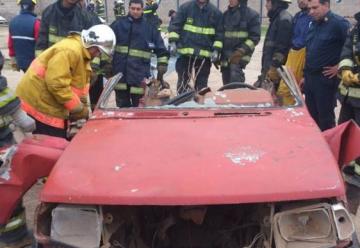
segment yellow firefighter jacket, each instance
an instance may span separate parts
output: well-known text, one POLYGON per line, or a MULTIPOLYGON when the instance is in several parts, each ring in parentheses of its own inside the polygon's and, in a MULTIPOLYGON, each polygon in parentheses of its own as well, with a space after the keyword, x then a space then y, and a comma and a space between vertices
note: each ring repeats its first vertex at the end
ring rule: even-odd
POLYGON ((80 100, 86 98, 89 90, 89 84, 91 72, 90 62, 91 57, 87 49, 83 47, 81 39, 79 35, 73 34, 52 46, 39 55, 36 59, 34 59, 26 73, 21 80, 16 90, 17 94, 21 100, 23 109, 29 114, 42 123, 59 128, 65 128, 65 121, 68 117, 70 112, 75 112, 81 110, 83 106, 80 100))

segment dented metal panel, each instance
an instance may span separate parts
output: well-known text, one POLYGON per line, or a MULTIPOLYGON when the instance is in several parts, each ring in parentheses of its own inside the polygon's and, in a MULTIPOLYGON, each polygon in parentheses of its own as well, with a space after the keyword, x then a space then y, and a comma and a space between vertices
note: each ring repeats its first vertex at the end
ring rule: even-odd
POLYGON ((5 224, 10 216, 17 203, 21 200, 22 195, 36 182, 38 178, 44 177, 48 176, 53 166, 64 150, 68 143, 68 142, 62 139, 40 135, 36 135, 31 138, 25 139, 21 144, 17 145, 10 159, 11 159, 0 173, 0 224, 5 224))
MULTIPOLYGON (((117 111, 109 118, 91 119, 70 144, 56 165, 41 195, 41 200, 47 202, 81 203, 85 204, 176 205, 186 205, 267 202, 344 196, 344 185, 335 160, 325 140, 305 109, 300 107, 295 109, 276 109, 270 110, 253 109, 246 111, 237 110, 169 111, 160 112, 143 110, 117 111)), ((94 115, 102 117, 104 112, 98 111, 94 115)))

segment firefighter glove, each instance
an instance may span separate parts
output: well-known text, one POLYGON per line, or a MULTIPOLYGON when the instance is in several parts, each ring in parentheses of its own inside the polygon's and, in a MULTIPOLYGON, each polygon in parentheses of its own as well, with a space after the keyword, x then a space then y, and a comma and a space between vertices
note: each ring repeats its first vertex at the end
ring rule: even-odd
POLYGON ((346 69, 348 70, 342 70, 342 81, 344 85, 349 86, 356 84, 360 84, 359 76, 358 72, 357 74, 355 74, 350 70, 346 69))
POLYGON ((72 113, 70 113, 69 118, 71 122, 72 122, 83 119, 88 119, 89 115, 89 110, 88 106, 83 106, 81 110, 81 111, 76 112, 72 113))
POLYGON ((167 71, 167 65, 162 64, 157 66, 157 72, 158 70, 157 76, 158 80, 161 80, 162 82, 163 76, 167 71))
POLYGON ((218 63, 220 60, 220 55, 218 51, 216 50, 214 50, 211 55, 211 62, 215 64, 219 64, 218 63))
POLYGON ((235 50, 231 56, 230 56, 229 60, 230 64, 239 64, 242 58, 244 57, 245 53, 244 49, 240 48, 236 50, 235 50))
POLYGON ((17 64, 16 58, 14 57, 10 57, 10 64, 13 71, 20 71, 20 69, 17 64))
POLYGON ((273 82, 277 82, 280 81, 281 78, 278 72, 277 71, 276 67, 272 66, 271 66, 267 72, 266 76, 269 80, 273 82))
POLYGON ((170 55, 171 56, 176 56, 177 52, 177 47, 175 42, 170 42, 168 48, 170 55))
POLYGON ((30 132, 34 131, 36 127, 35 124, 35 120, 28 116, 20 107, 17 111, 12 114, 12 117, 14 121, 16 126, 20 127, 24 132, 30 132))

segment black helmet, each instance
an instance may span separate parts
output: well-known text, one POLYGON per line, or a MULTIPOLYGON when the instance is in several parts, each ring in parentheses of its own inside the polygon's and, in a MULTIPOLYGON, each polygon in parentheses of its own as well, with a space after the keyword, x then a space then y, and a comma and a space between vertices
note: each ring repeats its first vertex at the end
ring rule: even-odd
POLYGON ((171 17, 176 11, 174 9, 170 9, 168 13, 168 17, 171 17))
POLYGON ((22 10, 26 10, 33 11, 34 8, 37 3, 37 1, 35 0, 18 0, 17 2, 21 7, 22 10))

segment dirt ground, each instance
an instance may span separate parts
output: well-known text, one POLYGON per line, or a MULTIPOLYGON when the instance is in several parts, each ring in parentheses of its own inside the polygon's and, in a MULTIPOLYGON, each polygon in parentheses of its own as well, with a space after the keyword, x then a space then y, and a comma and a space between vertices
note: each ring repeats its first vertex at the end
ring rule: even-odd
MULTIPOLYGON (((38 198, 42 188, 42 185, 39 183, 34 186, 24 197, 24 203, 26 207, 27 213, 27 220, 30 228, 32 228, 34 211, 38 203, 38 198)), ((246 81, 251 84, 256 81, 260 71, 261 58, 262 46, 262 41, 256 48, 256 49, 250 63, 247 67, 245 71, 246 77, 246 81)), ((2 74, 7 77, 9 85, 12 89, 15 89, 17 84, 23 73, 11 71, 8 66, 3 70, 2 74)), ((8 31, 8 26, 0 26, 0 49, 8 59, 7 41, 8 31)), ((209 86, 213 88, 218 88, 221 84, 221 73, 213 67, 209 79, 209 86)), ((165 79, 172 84, 172 88, 175 88, 177 78, 176 74, 173 70, 173 65, 170 69, 170 72, 165 75, 165 79)), ((354 217, 356 223, 357 231, 358 236, 360 237, 360 212, 359 210, 356 218, 354 217)), ((338 114, 338 107, 336 111, 338 114)))

